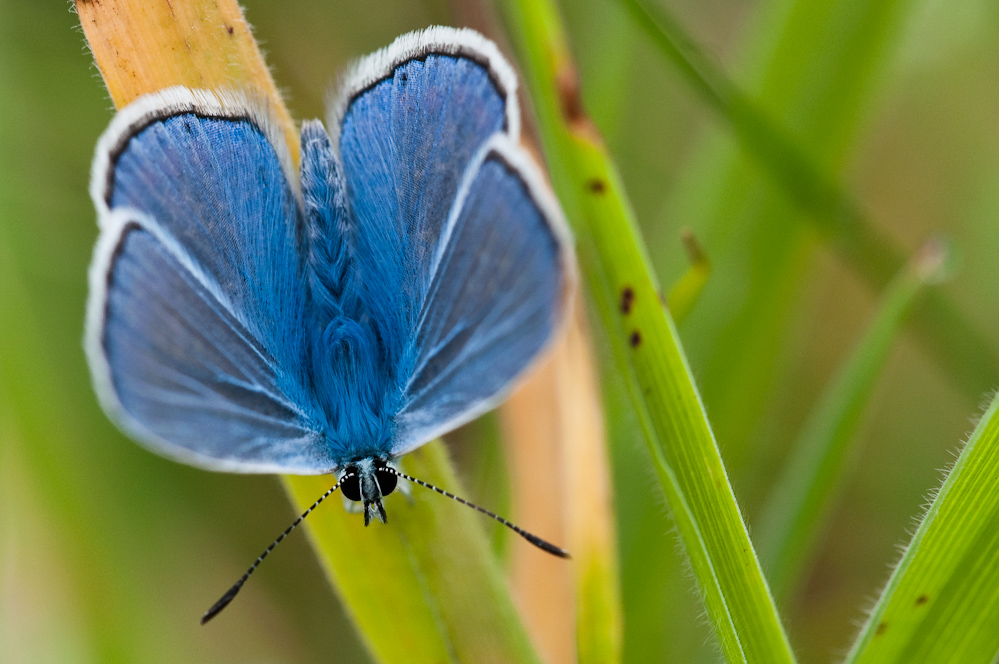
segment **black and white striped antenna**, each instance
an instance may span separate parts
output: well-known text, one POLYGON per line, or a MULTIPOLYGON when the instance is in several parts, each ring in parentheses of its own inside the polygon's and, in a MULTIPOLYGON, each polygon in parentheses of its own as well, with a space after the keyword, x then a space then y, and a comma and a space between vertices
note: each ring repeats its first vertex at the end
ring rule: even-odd
POLYGON ((385 469, 403 479, 434 491, 488 516, 502 524, 516 533, 535 546, 555 556, 567 559, 571 558, 570 553, 523 529, 500 516, 490 511, 445 490, 406 474, 388 465, 385 469))
MULTIPOLYGON (((241 577, 201 618, 202 625, 209 622, 231 603, 248 579, 267 556, 313 511, 328 497, 340 488, 343 483, 349 479, 357 477, 355 473, 349 472, 344 474, 336 484, 327 491, 306 510, 267 547, 241 577)), ((561 558, 571 558, 569 552, 525 530, 496 514, 445 490, 406 474, 388 465, 378 469, 389 472, 402 479, 429 489, 475 510, 495 520, 516 533, 533 545, 546 552, 561 558)))
POLYGON ((327 491, 306 510, 267 547, 241 577, 202 617, 200 622, 203 626, 216 616, 234 599, 250 576, 267 556, 314 510, 328 497, 335 492, 346 479, 354 476, 351 472, 343 476, 334 486, 327 491))

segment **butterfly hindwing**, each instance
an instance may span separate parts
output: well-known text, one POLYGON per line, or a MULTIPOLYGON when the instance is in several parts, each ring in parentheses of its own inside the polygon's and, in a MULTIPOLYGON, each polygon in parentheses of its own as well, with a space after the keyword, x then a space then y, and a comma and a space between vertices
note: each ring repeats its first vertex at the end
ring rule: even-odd
POLYGON ((100 143, 92 187, 103 233, 91 269, 91 297, 88 317, 88 353, 102 403, 124 428, 160 452, 211 469, 253 472, 327 473, 333 466, 322 432, 322 411, 315 407, 302 362, 306 296, 298 236, 300 213, 281 137, 268 130, 266 113, 241 100, 174 88, 147 98, 121 112, 100 143))
POLYGON ((506 136, 499 134, 489 141, 472 163, 452 209, 432 271, 434 276, 405 362, 404 405, 396 420, 398 426, 393 452, 399 455, 493 408, 552 339, 566 317, 572 278, 572 260, 558 207, 531 162, 506 136))
POLYGON ((153 221, 126 210, 113 212, 98 250, 92 273, 92 291, 105 297, 92 304, 91 366, 106 408, 127 432, 168 456, 211 469, 244 472, 319 472, 333 465, 325 456, 314 421, 288 395, 297 391, 267 348, 256 338, 169 245, 153 221))

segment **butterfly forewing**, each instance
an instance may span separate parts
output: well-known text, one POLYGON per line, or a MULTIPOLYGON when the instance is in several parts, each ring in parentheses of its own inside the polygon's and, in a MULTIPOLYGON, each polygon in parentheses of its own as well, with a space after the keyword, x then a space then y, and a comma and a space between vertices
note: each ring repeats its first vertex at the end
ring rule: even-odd
MULTIPOLYGON (((426 40, 401 38, 392 47, 361 62, 355 70, 354 81, 347 83, 342 117, 335 118, 351 213, 356 231, 354 248, 367 306, 381 332, 391 364, 397 364, 417 322, 432 276, 429 269, 439 246, 442 231, 462 179, 473 157, 491 135, 509 128, 507 80, 465 54, 445 54, 445 45, 426 40)), ((472 55, 471 44, 463 51, 472 55)))
POLYGON ((119 116, 102 142, 108 153, 98 155, 94 189, 103 232, 91 271, 91 296, 88 326, 88 350, 97 387, 105 406, 126 430, 164 454, 207 468, 252 472, 327 472, 335 467, 322 436, 322 413, 314 404, 303 368, 305 304, 302 261, 297 243, 299 212, 286 168, 266 132, 258 111, 229 97, 226 104, 203 93, 174 88, 144 99, 119 116))

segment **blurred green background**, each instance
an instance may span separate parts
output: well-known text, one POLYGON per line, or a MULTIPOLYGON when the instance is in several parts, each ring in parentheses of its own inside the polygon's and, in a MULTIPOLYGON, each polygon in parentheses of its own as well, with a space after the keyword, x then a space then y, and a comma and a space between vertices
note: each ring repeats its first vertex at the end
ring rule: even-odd
MULTIPOLYGON (((0 662, 365 661, 365 654, 302 537, 293 537, 247 587, 236 606, 206 629, 196 623, 201 613, 294 515, 276 479, 205 473, 160 459, 121 437, 96 406, 81 346, 87 267, 97 230, 87 188, 92 148, 113 113, 70 6, 62 0, 0 0, 0 662)), ((694 229, 714 269, 701 299, 679 329, 745 516, 751 524, 817 396, 869 320, 877 297, 812 233, 776 183, 743 153, 728 124, 703 102, 614 0, 568 0, 561 4, 579 62, 585 101, 617 160, 662 283, 667 287, 686 270, 679 229, 694 229)), ((999 343, 999 69, 999 5, 987 0, 797 1, 661 0, 725 70, 863 205, 883 231, 909 252, 931 233, 944 232, 957 250, 959 269, 943 289, 995 350, 999 343)), ((845 649, 921 509, 980 406, 906 333, 898 342, 867 411, 858 457, 806 585, 781 608, 801 662, 826 662, 845 649)), ((625 662, 712 660, 712 638, 674 540, 618 379, 603 372, 614 470, 625 618, 625 662)), ((243 0, 244 9, 296 119, 322 116, 325 93, 345 64, 413 28, 469 21, 469 2, 344 2, 243 0)), ((497 452, 465 435, 458 459, 464 468, 481 468, 476 455, 497 452)), ((493 463, 495 478, 470 478, 470 484, 502 485, 503 463, 493 463)))

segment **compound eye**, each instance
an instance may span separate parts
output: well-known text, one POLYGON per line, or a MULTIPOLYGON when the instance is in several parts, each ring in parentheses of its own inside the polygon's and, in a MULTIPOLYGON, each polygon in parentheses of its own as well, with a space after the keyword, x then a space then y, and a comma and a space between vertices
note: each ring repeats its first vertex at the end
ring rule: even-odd
POLYGON ((375 473, 376 480, 379 486, 382 496, 387 496, 393 492, 397 485, 397 476, 388 470, 378 469, 375 473))
POLYGON ((351 473, 342 478, 340 489, 345 497, 352 501, 359 502, 361 499, 361 491, 359 478, 356 474, 351 473))

